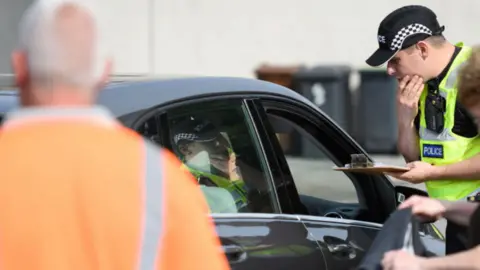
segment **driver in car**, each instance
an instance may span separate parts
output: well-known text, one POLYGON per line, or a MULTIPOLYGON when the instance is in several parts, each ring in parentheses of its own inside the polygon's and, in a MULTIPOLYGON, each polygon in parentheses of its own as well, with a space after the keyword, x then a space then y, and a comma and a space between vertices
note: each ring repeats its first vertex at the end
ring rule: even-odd
POLYGON ((217 129, 212 123, 207 120, 190 117, 172 125, 173 149, 184 165, 197 179, 200 185, 210 187, 218 187, 229 191, 235 202, 236 210, 240 210, 247 206, 247 188, 242 179, 240 171, 236 163, 236 156, 229 142, 217 129))

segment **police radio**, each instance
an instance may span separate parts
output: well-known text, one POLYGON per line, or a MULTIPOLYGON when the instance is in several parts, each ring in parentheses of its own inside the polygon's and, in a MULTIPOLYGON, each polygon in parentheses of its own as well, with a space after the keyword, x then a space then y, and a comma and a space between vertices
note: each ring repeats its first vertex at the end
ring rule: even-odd
POLYGON ((437 133, 441 133, 444 128, 444 114, 446 111, 446 102, 445 98, 440 95, 437 90, 429 90, 425 102, 425 120, 427 129, 433 131, 437 133))

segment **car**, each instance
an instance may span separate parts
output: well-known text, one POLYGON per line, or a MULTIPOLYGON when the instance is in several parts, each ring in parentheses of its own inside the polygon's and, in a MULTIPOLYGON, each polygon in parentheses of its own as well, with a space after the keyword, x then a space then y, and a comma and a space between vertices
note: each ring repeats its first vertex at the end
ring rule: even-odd
MULTIPOLYGON (((213 168, 208 154, 198 162, 188 162, 180 154, 176 144, 177 126, 182 121, 207 121, 229 144, 229 157, 233 157, 245 188, 246 201, 230 204, 224 201, 218 205, 207 196, 210 190, 226 191, 217 185, 200 184, 212 210, 211 216, 215 222, 217 232, 232 269, 317 269, 353 269, 360 263, 383 224, 402 200, 412 195, 428 196, 425 191, 406 186, 394 186, 387 176, 334 171, 333 166, 341 166, 350 162, 352 154, 363 154, 371 158, 358 143, 316 106, 303 96, 289 89, 270 82, 246 78, 216 77, 196 77, 198 78, 148 79, 110 84, 100 92, 98 103, 108 108, 122 124, 178 155, 186 167, 205 170, 213 168), (307 149, 311 159, 299 157, 294 149, 307 149), (229 206, 227 211, 219 209, 229 206)), ((436 255, 443 255, 445 246, 444 237, 432 223, 423 223, 421 227, 421 237, 428 251, 436 255)), ((9 91, 0 91, 0 111, 5 112, 18 106, 18 96, 14 88, 9 91)), ((209 180, 209 176, 194 174, 199 182, 209 180)), ((207 124, 192 126, 193 130, 204 128, 207 124)))

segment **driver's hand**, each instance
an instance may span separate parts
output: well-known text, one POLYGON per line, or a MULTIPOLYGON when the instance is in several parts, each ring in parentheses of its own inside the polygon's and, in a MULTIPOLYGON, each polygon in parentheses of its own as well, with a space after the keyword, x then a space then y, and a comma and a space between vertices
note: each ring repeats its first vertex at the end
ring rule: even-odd
POLYGON ((236 163, 236 156, 234 153, 230 153, 228 157, 226 156, 216 154, 212 154, 210 155, 211 161, 211 163, 214 167, 228 175, 230 180, 240 180, 241 176, 236 163))
POLYGON ((422 196, 414 195, 410 197, 399 206, 399 209, 412 208, 412 213, 417 216, 424 220, 429 220, 442 218, 447 208, 438 200, 422 196))
POLYGON ((231 152, 229 156, 228 167, 229 175, 230 179, 236 181, 241 179, 242 178, 236 161, 236 157, 235 153, 231 152))

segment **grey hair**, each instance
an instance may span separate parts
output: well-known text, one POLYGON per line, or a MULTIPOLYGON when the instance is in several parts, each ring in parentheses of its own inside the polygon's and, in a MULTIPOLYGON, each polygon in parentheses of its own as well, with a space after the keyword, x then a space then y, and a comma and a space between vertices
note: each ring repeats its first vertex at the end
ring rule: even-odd
POLYGON ((19 49, 25 53, 27 57, 27 63, 31 80, 40 83, 53 83, 57 82, 66 83, 80 88, 89 89, 93 87, 101 77, 102 69, 106 59, 102 45, 99 25, 96 19, 93 6, 89 5, 88 0, 36 0, 23 15, 19 30, 19 49), (88 50, 87 57, 92 57, 86 60, 89 64, 85 66, 75 65, 72 54, 75 54, 75 49, 67 48, 67 46, 57 34, 55 30, 57 22, 56 20, 59 10, 68 5, 84 11, 88 14, 95 26, 95 39, 93 42, 92 50, 88 50))

